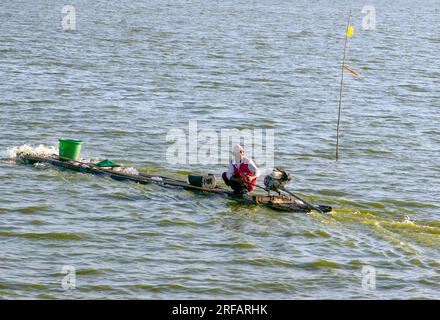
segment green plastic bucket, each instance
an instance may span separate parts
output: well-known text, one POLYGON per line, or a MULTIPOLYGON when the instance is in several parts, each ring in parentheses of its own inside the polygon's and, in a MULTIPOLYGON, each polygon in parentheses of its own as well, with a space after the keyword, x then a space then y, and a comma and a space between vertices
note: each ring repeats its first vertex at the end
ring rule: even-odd
POLYGON ((79 158, 81 149, 82 141, 78 140, 70 139, 59 139, 59 158, 65 160, 78 160, 79 158))

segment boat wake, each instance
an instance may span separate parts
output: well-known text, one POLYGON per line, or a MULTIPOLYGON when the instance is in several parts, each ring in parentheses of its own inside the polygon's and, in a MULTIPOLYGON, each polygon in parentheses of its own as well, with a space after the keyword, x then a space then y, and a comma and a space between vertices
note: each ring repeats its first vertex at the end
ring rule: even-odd
POLYGON ((46 147, 45 145, 41 144, 36 147, 31 146, 24 143, 24 145, 8 148, 6 152, 7 158, 10 160, 20 161, 20 156, 27 155, 41 157, 48 157, 54 155, 58 155, 58 148, 54 146, 50 146, 46 147))
MULTIPOLYGON (((37 147, 33 147, 29 145, 25 144, 24 145, 8 148, 6 152, 7 160, 12 161, 19 163, 25 163, 24 157, 29 156, 33 157, 46 158, 53 156, 57 156, 59 153, 58 147, 52 146, 46 146, 42 144, 38 145, 37 147)), ((135 175, 140 175, 136 168, 130 167, 117 167, 112 169, 113 172, 119 173, 135 175)), ((88 158, 81 158, 80 161, 88 163, 93 162, 98 162, 100 159, 88 158)), ((36 163, 37 166, 44 166, 44 163, 36 163)))

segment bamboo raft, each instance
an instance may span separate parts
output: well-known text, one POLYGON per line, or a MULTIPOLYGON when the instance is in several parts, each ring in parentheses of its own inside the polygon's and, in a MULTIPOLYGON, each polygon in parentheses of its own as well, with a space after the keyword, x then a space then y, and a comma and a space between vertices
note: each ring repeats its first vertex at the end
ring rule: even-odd
MULTIPOLYGON (((83 173, 107 176, 113 179, 121 181, 130 181, 142 184, 156 184, 164 187, 179 188, 196 192, 216 194, 232 199, 241 203, 248 204, 261 205, 272 209, 293 212, 300 212, 307 213, 311 211, 310 208, 300 201, 285 195, 265 195, 251 194, 243 196, 238 196, 232 191, 219 186, 212 188, 208 188, 192 185, 185 181, 158 175, 152 175, 143 173, 131 174, 117 171, 111 168, 107 168, 99 167, 94 163, 83 162, 71 160, 60 160, 57 155, 46 157, 41 157, 25 154, 17 156, 25 164, 46 163, 58 167, 67 169, 83 173)), ((332 211, 331 207, 319 205, 318 208, 324 212, 332 211)))

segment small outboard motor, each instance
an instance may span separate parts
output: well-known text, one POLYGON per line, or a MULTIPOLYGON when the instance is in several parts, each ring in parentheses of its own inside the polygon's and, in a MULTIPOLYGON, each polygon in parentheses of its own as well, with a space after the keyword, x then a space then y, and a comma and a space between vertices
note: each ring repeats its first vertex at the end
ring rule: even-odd
POLYGON ((290 182, 292 178, 291 174, 279 168, 274 168, 271 174, 267 175, 264 179, 264 184, 266 188, 266 191, 270 194, 270 190, 277 192, 281 194, 280 190, 283 190, 285 185, 290 182))

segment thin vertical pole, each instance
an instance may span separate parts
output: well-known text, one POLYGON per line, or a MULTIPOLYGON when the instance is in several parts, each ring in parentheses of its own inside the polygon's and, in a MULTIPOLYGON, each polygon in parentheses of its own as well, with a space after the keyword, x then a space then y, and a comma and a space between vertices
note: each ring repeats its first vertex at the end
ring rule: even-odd
POLYGON ((343 87, 344 73, 344 69, 346 54, 348 35, 347 35, 351 20, 351 12, 350 12, 348 20, 347 28, 346 29, 344 47, 343 54, 343 58, 341 68, 341 79, 340 86, 339 107, 338 115, 337 128, 337 133, 336 152, 336 162, 339 158, 339 133, 340 121, 342 105, 342 97, 343 87))

